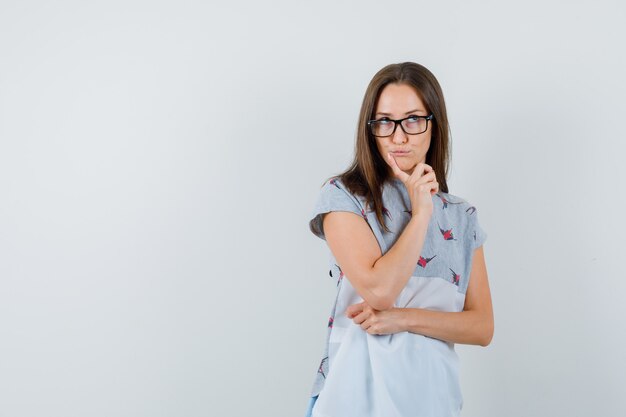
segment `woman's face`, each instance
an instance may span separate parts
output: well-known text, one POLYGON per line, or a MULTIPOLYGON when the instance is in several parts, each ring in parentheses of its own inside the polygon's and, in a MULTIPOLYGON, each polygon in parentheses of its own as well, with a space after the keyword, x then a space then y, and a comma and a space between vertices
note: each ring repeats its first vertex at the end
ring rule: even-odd
MULTIPOLYGON (((432 129, 432 121, 429 121, 427 130, 423 133, 415 135, 406 135, 399 124, 392 136, 382 137, 376 137, 377 148, 384 160, 387 161, 386 152, 391 153, 400 169, 410 175, 417 164, 425 161, 427 152, 430 145, 432 129), (402 153, 393 153, 399 151, 405 151, 402 153)), ((384 117, 397 120, 412 115, 426 116, 429 114, 423 102, 414 88, 406 84, 392 83, 385 86, 381 92, 375 110, 374 119, 380 119, 384 117)), ((392 173, 391 169, 389 164, 389 172, 392 173)))

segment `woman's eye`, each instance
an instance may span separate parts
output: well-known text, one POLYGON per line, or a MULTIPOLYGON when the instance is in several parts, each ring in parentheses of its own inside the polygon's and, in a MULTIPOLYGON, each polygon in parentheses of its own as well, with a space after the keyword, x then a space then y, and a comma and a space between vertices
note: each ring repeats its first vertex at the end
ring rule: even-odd
POLYGON ((382 124, 388 124, 390 121, 390 119, 386 118, 382 118, 384 119, 381 119, 378 121, 382 124))
POLYGON ((419 120, 419 117, 418 116, 414 116, 412 115, 408 117, 408 120, 412 122, 415 122, 419 120))

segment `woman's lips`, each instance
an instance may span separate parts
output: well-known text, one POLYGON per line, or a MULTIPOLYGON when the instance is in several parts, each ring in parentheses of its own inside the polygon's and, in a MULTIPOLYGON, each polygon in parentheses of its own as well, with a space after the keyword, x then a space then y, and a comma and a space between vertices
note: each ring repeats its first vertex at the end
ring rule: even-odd
POLYGON ((403 152, 390 152, 392 155, 397 156, 404 156, 408 155, 409 152, 407 151, 403 152))

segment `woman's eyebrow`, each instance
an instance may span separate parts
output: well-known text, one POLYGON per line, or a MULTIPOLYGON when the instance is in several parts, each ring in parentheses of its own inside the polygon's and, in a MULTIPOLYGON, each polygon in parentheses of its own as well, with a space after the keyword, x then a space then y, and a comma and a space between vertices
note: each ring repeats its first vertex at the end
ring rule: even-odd
MULTIPOLYGON (((412 110, 411 110, 405 113, 405 115, 407 115, 411 113, 418 112, 425 112, 424 110, 416 109, 412 110)), ((382 112, 377 112, 376 115, 382 115, 389 116, 392 114, 388 113, 382 112)))

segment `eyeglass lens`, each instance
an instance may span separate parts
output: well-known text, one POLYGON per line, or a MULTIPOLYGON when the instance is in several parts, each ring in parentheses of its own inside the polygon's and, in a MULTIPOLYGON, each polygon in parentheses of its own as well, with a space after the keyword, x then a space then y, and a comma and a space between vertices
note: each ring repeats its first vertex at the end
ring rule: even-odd
MULTIPOLYGON (((423 118, 410 118, 402 121, 401 124, 405 132, 409 134, 417 134, 422 133, 426 130, 428 121, 423 118)), ((390 120, 383 119, 372 123, 372 130, 374 135, 379 136, 384 136, 391 135, 394 130, 396 123, 390 120)))

